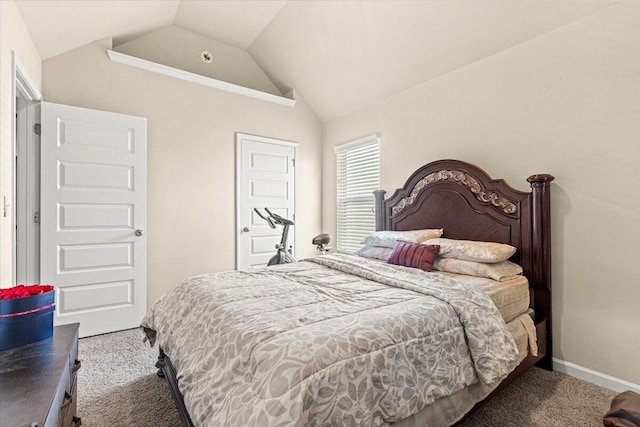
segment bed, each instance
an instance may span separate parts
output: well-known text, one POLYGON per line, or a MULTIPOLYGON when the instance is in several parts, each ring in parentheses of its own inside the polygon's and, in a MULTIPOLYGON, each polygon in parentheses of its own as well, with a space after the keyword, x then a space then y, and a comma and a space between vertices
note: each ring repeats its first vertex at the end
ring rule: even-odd
POLYGON ((172 298, 163 296, 142 321, 149 338, 160 343, 159 375, 166 377, 185 426, 226 424, 245 425, 349 425, 393 425, 398 427, 453 424, 534 365, 551 370, 550 184, 554 177, 544 174, 529 176, 530 192, 517 191, 502 180, 494 180, 477 166, 455 160, 440 160, 421 167, 388 199, 382 190, 376 192, 376 229, 396 231, 443 228, 445 238, 504 243, 518 248, 511 260, 522 266, 526 280, 511 284, 519 293, 506 294, 491 284, 469 284, 445 274, 431 274, 350 256, 321 256, 311 261, 254 272, 232 272, 199 276, 179 285, 172 298), (509 315, 506 310, 517 305, 521 308, 509 315), (212 294, 212 302, 196 306, 212 294), (179 300, 192 298, 181 309, 179 300), (441 326, 430 320, 443 318, 441 326), (193 317, 198 323, 186 324, 193 317))

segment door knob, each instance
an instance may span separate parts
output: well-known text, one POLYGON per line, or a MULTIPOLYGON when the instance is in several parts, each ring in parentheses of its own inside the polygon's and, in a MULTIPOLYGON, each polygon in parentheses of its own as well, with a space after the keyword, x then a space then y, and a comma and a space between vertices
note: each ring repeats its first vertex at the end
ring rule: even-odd
POLYGON ((246 226, 241 230, 244 232, 248 232, 250 231, 249 227, 246 227, 246 226))
POLYGON ((137 236, 141 236, 143 235, 143 231, 141 229, 137 229, 136 231, 135 229, 135 235, 137 236))

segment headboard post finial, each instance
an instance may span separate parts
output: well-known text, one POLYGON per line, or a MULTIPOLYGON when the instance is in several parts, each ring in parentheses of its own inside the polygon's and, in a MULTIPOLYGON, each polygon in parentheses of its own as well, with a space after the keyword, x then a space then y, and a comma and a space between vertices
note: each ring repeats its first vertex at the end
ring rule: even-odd
POLYGON ((555 179, 555 177, 549 174, 535 174, 528 177, 527 180, 533 187, 534 183, 549 183, 555 179))
POLYGON ((386 212, 384 208, 384 199, 386 192, 385 190, 374 190, 375 204, 375 225, 376 231, 380 231, 385 228, 386 216, 386 212))

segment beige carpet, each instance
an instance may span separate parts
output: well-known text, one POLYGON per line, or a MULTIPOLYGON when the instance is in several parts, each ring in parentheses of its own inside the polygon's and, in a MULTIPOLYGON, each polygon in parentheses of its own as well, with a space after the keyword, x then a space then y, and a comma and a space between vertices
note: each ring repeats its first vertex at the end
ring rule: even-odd
MULTIPOLYGON (((79 373, 78 393, 80 414, 83 426, 135 427, 179 427, 181 424, 167 385, 164 379, 157 377, 154 365, 157 358, 157 349, 152 349, 141 341, 143 337, 140 330, 130 330, 116 333, 81 339, 79 351, 83 366, 79 373)), ((458 425, 463 427, 482 426, 533 426, 538 427, 569 426, 602 427, 601 417, 608 409, 610 401, 616 393, 566 375, 534 368, 471 416, 458 425)))

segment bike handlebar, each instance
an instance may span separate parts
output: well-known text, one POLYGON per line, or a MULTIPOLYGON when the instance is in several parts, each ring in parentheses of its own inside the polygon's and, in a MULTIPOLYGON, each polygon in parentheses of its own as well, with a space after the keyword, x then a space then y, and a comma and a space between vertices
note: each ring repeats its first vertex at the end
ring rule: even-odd
POLYGON ((270 228, 275 229, 276 227, 271 218, 270 217, 270 216, 265 217, 257 208, 252 209, 263 219, 269 224, 270 228))
POLYGON ((275 225, 272 225, 273 223, 281 225, 294 225, 294 221, 290 220, 270 211, 269 208, 264 208, 268 215, 265 218, 262 214, 256 207, 254 210, 261 218, 265 220, 270 224, 271 228, 275 228, 275 225))

